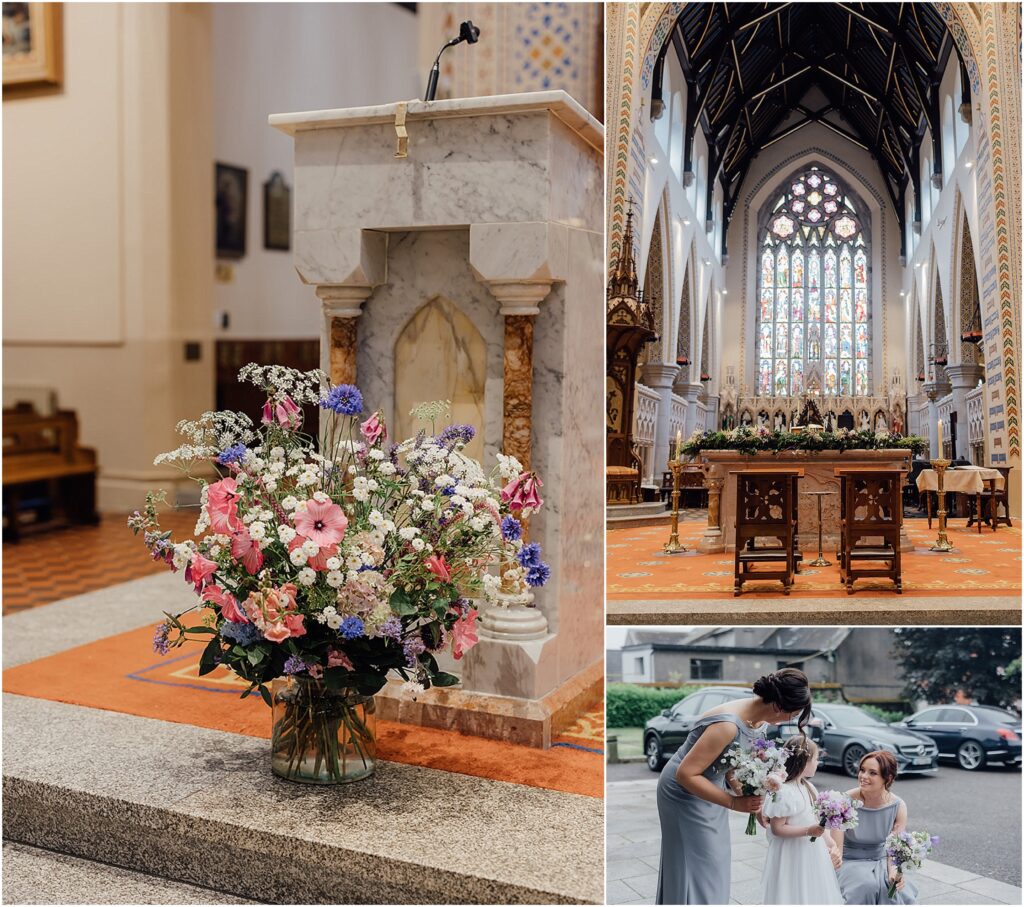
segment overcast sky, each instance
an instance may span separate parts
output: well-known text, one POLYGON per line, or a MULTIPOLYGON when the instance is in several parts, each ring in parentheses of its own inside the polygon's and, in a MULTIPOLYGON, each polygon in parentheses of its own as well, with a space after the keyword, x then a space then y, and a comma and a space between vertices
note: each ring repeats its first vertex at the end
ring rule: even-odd
MULTIPOLYGON (((622 626, 606 626, 606 649, 620 649, 625 641, 626 635, 630 627, 622 626)), ((667 632, 679 632, 681 635, 695 628, 692 626, 645 626, 640 629, 656 630, 667 632)))

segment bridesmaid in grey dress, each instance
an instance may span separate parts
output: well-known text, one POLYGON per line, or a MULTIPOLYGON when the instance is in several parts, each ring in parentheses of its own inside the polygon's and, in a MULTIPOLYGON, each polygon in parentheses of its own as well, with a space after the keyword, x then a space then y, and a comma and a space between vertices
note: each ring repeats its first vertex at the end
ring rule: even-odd
POLYGON ((725 904, 729 902, 731 855, 728 809, 747 814, 761 810, 762 798, 735 795, 727 786, 727 773, 719 759, 736 741, 745 748, 764 733, 765 725, 782 723, 798 716, 802 728, 810 716, 811 697, 806 676, 798 669, 786 668, 761 678, 753 685, 754 696, 719 706, 699 718, 687 738, 662 771, 658 784, 657 799, 661 829, 661 855, 656 904, 725 904))
POLYGON ((889 864, 885 849, 885 840, 890 833, 906 829, 907 809, 905 803, 889 791, 897 773, 897 764, 890 752, 879 751, 866 754, 861 761, 858 776, 858 789, 847 792, 858 804, 858 824, 856 828, 833 834, 842 838, 835 843, 842 845, 842 863, 837 874, 845 904, 863 905, 917 904, 917 889, 905 876, 899 881, 895 899, 888 898, 888 887, 896 872, 889 864))

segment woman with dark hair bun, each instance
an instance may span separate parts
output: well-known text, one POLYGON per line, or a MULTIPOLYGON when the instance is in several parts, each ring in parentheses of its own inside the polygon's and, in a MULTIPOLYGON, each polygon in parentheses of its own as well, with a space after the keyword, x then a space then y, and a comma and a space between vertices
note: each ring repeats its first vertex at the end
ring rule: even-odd
POLYGON ((657 799, 662 835, 657 904, 728 904, 730 895, 731 849, 728 818, 728 809, 745 814, 759 812, 763 798, 743 795, 732 787, 730 774, 722 764, 721 757, 735 742, 747 749, 769 724, 782 724, 798 717, 802 728, 810 716, 811 696, 807 678, 800 670, 789 668, 762 677, 753 685, 754 696, 722 704, 701 716, 662 772, 658 784, 657 799))
POLYGON ((896 758, 888 751, 873 751, 861 758, 858 775, 858 788, 847 792, 858 804, 858 824, 856 828, 832 833, 833 838, 842 849, 842 859, 838 875, 841 890, 846 904, 872 905, 917 904, 917 890, 913 883, 900 875, 896 883, 897 891, 894 899, 888 898, 888 885, 898 877, 886 854, 885 841, 890 833, 903 831, 907 824, 907 808, 905 803, 890 790, 897 774, 896 758))

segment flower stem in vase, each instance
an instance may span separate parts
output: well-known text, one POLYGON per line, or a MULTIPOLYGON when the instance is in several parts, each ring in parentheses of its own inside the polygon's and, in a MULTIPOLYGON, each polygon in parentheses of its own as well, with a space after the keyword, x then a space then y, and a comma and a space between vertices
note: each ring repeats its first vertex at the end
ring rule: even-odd
POLYGON ((745 834, 748 835, 756 835, 757 831, 756 813, 749 813, 745 834))

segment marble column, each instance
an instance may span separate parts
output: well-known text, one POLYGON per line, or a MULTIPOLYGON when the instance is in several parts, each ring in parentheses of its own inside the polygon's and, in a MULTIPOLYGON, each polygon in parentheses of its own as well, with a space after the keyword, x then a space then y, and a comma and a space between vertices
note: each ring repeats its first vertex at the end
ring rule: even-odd
POLYGON ((725 541, 721 527, 721 499, 725 478, 708 476, 705 480, 708 491, 708 517, 707 526, 703 535, 698 544, 697 550, 703 553, 720 553, 726 550, 725 541))
POLYGON ((684 440, 690 436, 696 428, 698 409, 696 405, 704 386, 698 382, 688 382, 678 387, 677 392, 686 399, 685 419, 683 432, 684 440))
POLYGON ((363 302, 373 293, 373 287, 357 285, 318 285, 315 292, 322 302, 323 320, 321 340, 321 369, 329 375, 332 384, 357 384, 357 342, 358 338, 357 319, 361 314, 363 302))
POLYGON ((641 379, 643 383, 658 393, 660 399, 653 451, 653 468, 655 479, 660 483, 661 474, 667 470, 670 453, 670 446, 672 442, 670 424, 674 380, 679 371, 679 366, 674 364, 649 363, 642 366, 641 379))
POLYGON ((968 393, 976 387, 979 381, 984 375, 984 368, 978 364, 970 363, 960 363, 962 364, 946 366, 946 372, 952 385, 953 408, 957 415, 957 448, 953 453, 953 460, 958 456, 963 456, 969 459, 970 450, 968 439, 968 418, 966 397, 968 393))

